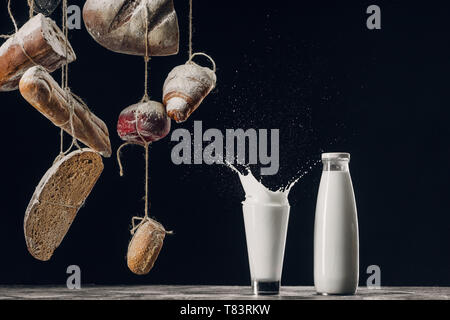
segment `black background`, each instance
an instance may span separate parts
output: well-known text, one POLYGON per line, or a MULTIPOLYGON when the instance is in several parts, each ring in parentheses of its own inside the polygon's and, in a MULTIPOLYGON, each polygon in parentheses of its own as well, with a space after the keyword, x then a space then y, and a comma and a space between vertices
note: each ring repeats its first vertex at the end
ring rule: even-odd
MULTIPOLYGON (((358 209, 360 236, 360 284, 365 285, 367 266, 374 264, 381 266, 383 285, 450 285, 450 205, 448 191, 449 172, 448 79, 450 65, 448 7, 439 1, 234 1, 194 1, 194 50, 209 53, 218 62, 217 87, 187 122, 179 125, 172 122, 172 128, 184 127, 193 132, 193 120, 203 120, 203 128, 280 128, 280 171, 276 177, 264 177, 264 182, 271 187, 282 185, 298 172, 306 169, 309 173, 295 186, 290 195, 291 211, 282 282, 287 285, 313 285, 313 229, 315 202, 322 167, 317 162, 322 151, 346 151, 352 154, 351 169, 358 209), (382 30, 371 31, 366 28, 366 7, 377 3, 382 9, 382 30)), ((153 145, 150 152, 150 186, 151 214, 176 235, 168 236, 154 269, 146 276, 137 276, 128 271, 125 260, 131 216, 143 214, 144 171, 143 148, 131 147, 123 152, 125 177, 121 178, 114 158, 104 160, 105 170, 61 245, 49 262, 36 261, 27 251, 23 234, 23 215, 35 187, 59 151, 59 130, 27 103, 17 91, 0 93, 2 141, 1 171, 2 179, 0 226, 0 284, 65 284, 67 265, 76 264, 81 267, 83 283, 114 284, 250 284, 241 205, 244 195, 236 175, 222 165, 175 165, 171 163, 170 152, 174 145, 169 136, 153 145)), ((143 93, 143 60, 139 57, 118 54, 104 49, 89 36, 83 25, 81 30, 71 30, 70 40, 79 59, 70 65, 70 86, 108 126, 114 151, 121 143, 115 131, 117 116, 123 108, 140 100, 143 93)), ((162 84, 171 68, 187 61, 188 1, 175 0, 181 34, 179 55, 152 58, 150 70, 150 92, 153 100, 161 100, 162 84)), ((0 33, 11 33, 13 28, 7 14, 6 0, 0 7, 0 33)), ((24 1, 13 1, 13 11, 20 26, 28 19, 24 1)), ((52 17, 60 24, 61 19, 58 11, 52 17)), ((59 80, 59 70, 53 74, 59 80)))

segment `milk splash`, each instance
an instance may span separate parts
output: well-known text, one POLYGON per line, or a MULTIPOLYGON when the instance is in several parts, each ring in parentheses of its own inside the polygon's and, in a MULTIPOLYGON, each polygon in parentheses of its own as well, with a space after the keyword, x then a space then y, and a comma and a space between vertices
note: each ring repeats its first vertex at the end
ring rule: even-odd
POLYGON ((289 206, 288 196, 292 188, 307 172, 303 172, 299 177, 292 179, 286 186, 279 189, 275 191, 270 190, 255 178, 252 173, 248 166, 245 169, 247 174, 243 174, 232 165, 228 162, 226 162, 225 165, 238 174, 240 180, 245 193, 245 204, 255 204, 277 206, 289 206))

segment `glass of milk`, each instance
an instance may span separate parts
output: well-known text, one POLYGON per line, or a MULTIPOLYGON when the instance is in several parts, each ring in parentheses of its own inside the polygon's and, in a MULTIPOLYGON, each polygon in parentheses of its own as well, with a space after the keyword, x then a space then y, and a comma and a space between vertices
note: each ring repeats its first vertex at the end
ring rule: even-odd
POLYGON ((243 201, 243 211, 247 246, 253 293, 257 295, 272 294, 278 294, 282 272, 285 246, 290 207, 289 204, 261 203, 249 201, 243 201))
POLYGON ((357 288, 359 275, 359 253, 357 212, 355 198, 349 168, 350 154, 346 153, 322 153, 323 169, 318 194, 315 217, 314 242, 314 282, 317 293, 325 295, 332 294, 354 294, 357 288))
POLYGON ((243 174, 231 165, 227 165, 238 174, 240 180, 245 193, 245 199, 242 203, 249 263, 252 282, 253 293, 257 295, 270 294, 278 294, 280 289, 280 284, 282 272, 286 238, 290 208, 288 198, 289 192, 298 179, 292 180, 287 187, 274 191, 270 190, 254 177, 250 170, 246 168, 246 174, 243 174))

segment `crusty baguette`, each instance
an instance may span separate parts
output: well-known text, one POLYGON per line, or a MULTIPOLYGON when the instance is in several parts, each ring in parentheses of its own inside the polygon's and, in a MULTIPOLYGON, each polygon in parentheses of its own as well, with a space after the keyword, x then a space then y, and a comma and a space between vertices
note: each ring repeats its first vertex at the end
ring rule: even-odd
MULTIPOLYGON (((20 79, 27 69, 37 64, 43 66, 51 72, 61 67, 66 62, 66 43, 64 34, 52 20, 39 13, 23 25, 15 35, 4 42, 0 49, 0 91, 11 91, 17 89, 20 79)), ((67 62, 75 61, 76 55, 67 40, 67 62)))
POLYGON ((161 250, 166 231, 162 225, 151 219, 149 219, 138 228, 130 241, 127 254, 127 265, 132 272, 139 275, 145 275, 151 270, 161 250))
POLYGON ((39 260, 46 261, 50 259, 55 249, 59 246, 70 227, 80 207, 84 202, 90 193, 99 177, 103 169, 103 164, 101 156, 97 153, 89 149, 82 149, 70 153, 59 160, 49 169, 43 177, 38 185, 26 210, 24 221, 24 231, 27 247, 31 255, 39 260))
POLYGON ((74 98, 66 93, 50 75, 41 67, 36 66, 29 69, 23 76, 20 82, 19 88, 22 95, 28 102, 57 126, 62 127, 67 133, 72 134, 70 123, 70 102, 74 109, 73 119, 74 131, 75 137, 94 150, 108 158, 111 154, 111 147, 108 129, 104 122, 97 117, 84 106, 74 98))
POLYGON ((177 54, 179 46, 179 30, 177 17, 172 0, 87 0, 83 8, 83 18, 86 28, 95 41, 106 48, 115 52, 134 55, 140 55, 144 56, 146 53, 146 44, 145 37, 147 29, 148 31, 148 54, 151 56, 164 56, 177 54))

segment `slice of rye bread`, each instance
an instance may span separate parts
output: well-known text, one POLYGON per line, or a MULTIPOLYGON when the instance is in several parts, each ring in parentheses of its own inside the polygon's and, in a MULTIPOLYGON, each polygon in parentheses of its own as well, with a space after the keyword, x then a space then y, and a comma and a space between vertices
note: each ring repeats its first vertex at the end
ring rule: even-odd
POLYGON ((127 258, 127 264, 129 269, 134 273, 138 275, 146 275, 152 268, 157 259, 162 247, 166 232, 162 225, 152 219, 149 219, 141 225, 136 231, 131 240, 128 247, 127 258))
POLYGON ((75 218, 78 211, 90 193, 104 168, 101 156, 91 149, 85 148, 70 153, 59 160, 48 170, 39 183, 26 210, 24 221, 24 231, 26 243, 30 254, 38 260, 46 261, 50 259, 55 249, 59 246, 75 218))

